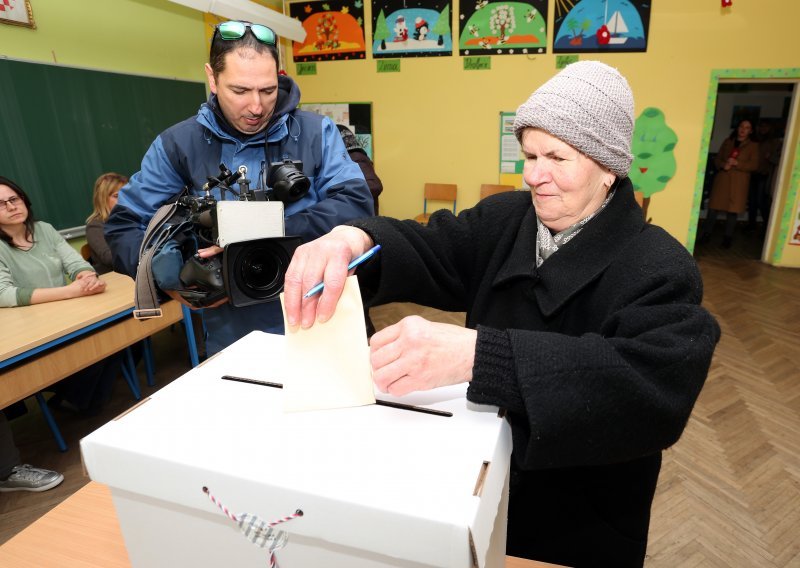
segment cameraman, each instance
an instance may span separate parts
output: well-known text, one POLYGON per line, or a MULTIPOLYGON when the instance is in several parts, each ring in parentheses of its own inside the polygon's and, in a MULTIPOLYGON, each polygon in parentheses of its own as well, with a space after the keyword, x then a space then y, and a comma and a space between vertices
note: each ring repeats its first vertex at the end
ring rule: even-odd
MULTIPOLYGON (((373 215, 372 198, 360 168, 349 158, 337 128, 329 118, 296 109, 300 100, 300 89, 290 77, 278 74, 279 62, 275 32, 263 25, 231 21, 217 25, 212 40, 209 61, 205 68, 211 94, 195 116, 173 126, 159 135, 145 154, 140 170, 120 192, 119 199, 106 224, 105 235, 113 254, 115 270, 134 276, 136 272, 139 247, 148 223, 160 206, 174 199, 188 186, 197 194, 209 176, 216 175, 222 162, 234 171, 244 165, 253 188, 262 188, 268 164, 286 159, 302 161, 304 173, 312 184, 303 199, 285 205, 285 233, 308 241, 325 234, 333 227, 349 220, 373 215)), ((283 333, 282 309, 277 301, 240 308, 225 304, 203 312, 208 335, 206 347, 209 356, 255 329, 276 333, 283 333)), ((163 290, 171 297, 188 305, 176 290, 163 290)), ((200 251, 205 258, 219 249, 200 251)), ((236 199, 226 192, 225 199, 236 199)), ((215 188, 214 197, 222 199, 215 188)))

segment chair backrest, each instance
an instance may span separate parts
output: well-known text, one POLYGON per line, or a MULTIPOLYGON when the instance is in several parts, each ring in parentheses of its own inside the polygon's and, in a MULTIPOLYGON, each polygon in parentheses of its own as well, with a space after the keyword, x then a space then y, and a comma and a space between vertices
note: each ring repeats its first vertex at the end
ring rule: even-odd
POLYGON ((456 211, 457 185, 455 184, 431 183, 425 183, 424 188, 424 200, 423 213, 427 213, 427 200, 438 201, 452 201, 452 208, 454 215, 456 211))
POLYGON ((498 184, 481 184, 480 189, 480 200, 491 195, 508 191, 512 191, 516 188, 512 185, 498 184))
POLYGON ((83 244, 80 250, 81 255, 84 260, 89 261, 91 257, 91 251, 90 247, 88 243, 84 243, 86 244, 83 244))

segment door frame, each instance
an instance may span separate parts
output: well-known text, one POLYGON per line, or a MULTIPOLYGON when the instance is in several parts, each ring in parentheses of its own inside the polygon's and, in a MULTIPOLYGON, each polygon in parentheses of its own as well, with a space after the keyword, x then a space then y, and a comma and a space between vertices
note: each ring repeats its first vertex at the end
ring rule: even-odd
POLYGON ((786 126, 785 139, 780 165, 775 185, 776 191, 771 210, 766 240, 761 255, 761 260, 769 264, 780 264, 783 250, 788 241, 793 210, 800 182, 800 139, 790 154, 788 144, 793 138, 793 134, 800 81, 800 68, 785 68, 781 69, 715 69, 711 71, 700 148, 692 207, 687 238, 688 250, 694 250, 704 185, 709 149, 714 122, 718 92, 719 82, 761 82, 794 84, 792 100, 786 126), (781 199, 780 190, 789 171, 789 186, 785 198, 781 199), (783 202, 783 212, 776 213, 776 209, 783 202), (780 227, 776 233, 774 225, 777 221, 780 227))

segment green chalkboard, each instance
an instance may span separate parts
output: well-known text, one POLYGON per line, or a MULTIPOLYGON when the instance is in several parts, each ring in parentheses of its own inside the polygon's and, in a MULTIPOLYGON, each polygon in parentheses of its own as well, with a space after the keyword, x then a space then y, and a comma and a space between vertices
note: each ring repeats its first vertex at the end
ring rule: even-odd
POLYGON ((4 59, 0 59, 0 174, 17 182, 31 198, 36 217, 52 224, 59 230, 82 226, 92 210, 92 191, 94 182, 100 174, 113 171, 129 176, 138 171, 144 153, 159 133, 168 127, 195 114, 206 96, 204 83, 139 76, 4 59))

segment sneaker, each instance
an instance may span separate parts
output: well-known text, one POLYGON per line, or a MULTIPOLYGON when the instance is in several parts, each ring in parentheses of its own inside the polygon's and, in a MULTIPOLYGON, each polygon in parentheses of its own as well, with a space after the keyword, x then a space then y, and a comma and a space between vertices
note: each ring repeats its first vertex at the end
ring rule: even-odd
POLYGON ((25 491, 39 492, 48 490, 60 484, 64 479, 63 475, 57 472, 34 467, 28 464, 23 464, 14 467, 11 474, 6 480, 0 481, 0 492, 25 491))

